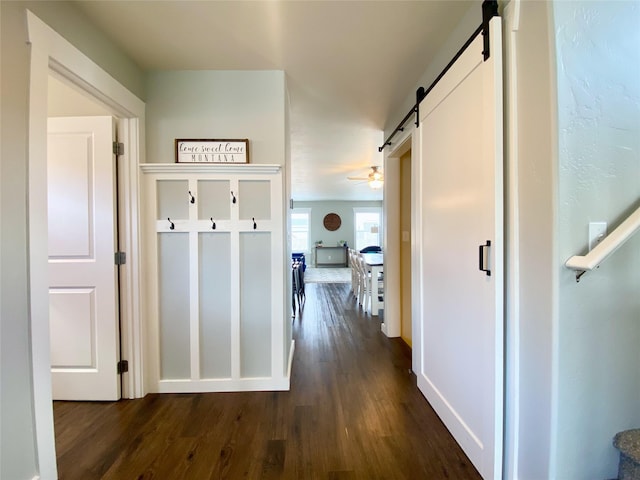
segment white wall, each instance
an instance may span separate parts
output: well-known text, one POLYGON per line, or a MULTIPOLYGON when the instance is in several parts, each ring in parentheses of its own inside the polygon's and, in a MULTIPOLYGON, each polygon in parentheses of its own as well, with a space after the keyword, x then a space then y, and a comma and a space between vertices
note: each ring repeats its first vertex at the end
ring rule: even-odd
MULTIPOLYGON (((554 2, 553 7, 557 65, 559 146, 558 253, 560 264, 572 255, 587 253, 588 222, 607 221, 610 231, 640 205, 640 2, 583 1, 579 2, 554 2)), ((618 453, 612 445, 612 438, 618 431, 640 427, 640 270, 640 235, 636 235, 595 271, 585 274, 577 284, 574 273, 561 268, 559 287, 557 433, 556 477, 561 479, 612 478, 617 475, 618 453)))
POLYGON ((283 71, 159 71, 149 73, 147 85, 147 106, 146 127, 147 163, 175 163, 174 139, 179 138, 212 139, 249 139, 250 163, 285 165, 286 154, 285 115, 287 106, 285 78, 283 71))

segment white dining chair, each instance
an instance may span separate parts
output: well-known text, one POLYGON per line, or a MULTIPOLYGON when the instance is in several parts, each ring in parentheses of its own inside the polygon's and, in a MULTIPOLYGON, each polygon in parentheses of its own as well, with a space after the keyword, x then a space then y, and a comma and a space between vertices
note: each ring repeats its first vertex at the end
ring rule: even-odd
POLYGON ((362 307, 365 312, 370 311, 371 297, 372 290, 371 289, 371 273, 361 254, 358 254, 357 261, 359 268, 359 281, 358 302, 362 307))
POLYGON ((357 261, 356 255, 356 251, 350 247, 348 251, 349 257, 349 264, 351 271, 351 292, 356 299, 358 296, 358 287, 359 277, 357 261))

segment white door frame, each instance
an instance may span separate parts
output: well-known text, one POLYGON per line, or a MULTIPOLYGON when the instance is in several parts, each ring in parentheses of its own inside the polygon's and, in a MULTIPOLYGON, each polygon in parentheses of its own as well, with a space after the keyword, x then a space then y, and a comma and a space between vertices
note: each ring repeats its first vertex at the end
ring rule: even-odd
POLYGON ((47 157, 48 77, 52 69, 103 104, 119 119, 119 140, 125 144, 124 164, 128 167, 120 170, 120 187, 121 217, 119 226, 121 242, 127 254, 127 264, 121 273, 121 293, 122 349, 124 358, 129 360, 129 374, 124 386, 123 397, 136 398, 144 395, 142 328, 140 310, 140 287, 138 213, 138 166, 142 155, 145 113, 145 104, 86 56, 27 9, 28 42, 31 46, 29 97, 28 156, 28 228, 30 315, 33 395, 35 434, 38 469, 41 479, 57 479, 51 384, 49 329, 47 209, 47 157))
MULTIPOLYGON (((389 285, 391 290, 387 291, 387 282, 385 282, 385 322, 388 322, 385 333, 389 336, 400 336, 401 331, 400 316, 401 293, 399 289, 400 279, 400 269, 399 202, 398 198, 400 185, 399 170, 400 157, 410 150, 412 158, 411 165, 411 261, 412 265, 411 274, 411 299, 412 337, 412 366, 418 366, 422 355, 422 324, 418 320, 422 318, 423 308, 422 292, 423 288, 422 261, 422 197, 423 190, 422 180, 422 166, 420 162, 421 149, 415 126, 411 124, 394 144, 398 145, 385 156, 385 189, 389 184, 390 192, 385 191, 385 207, 388 196, 395 199, 393 204, 388 207, 398 209, 394 217, 395 234, 389 235, 386 247, 393 256, 393 261, 387 266, 393 280, 389 285), (391 180, 388 175, 390 171, 393 175, 391 180), (390 298, 387 304, 388 294, 390 298)), ((385 219, 389 218, 385 210, 385 219)))
MULTIPOLYGON (((384 172, 385 178, 383 199, 383 223, 385 263, 384 267, 385 275, 385 312, 382 330, 388 337, 401 337, 401 322, 400 315, 401 311, 400 272, 400 243, 400 157, 411 149, 413 127, 405 129, 405 133, 394 143, 395 147, 384 158, 384 172)), ((412 212, 414 207, 412 197, 412 212)), ((412 173, 412 179, 416 176, 412 173)))

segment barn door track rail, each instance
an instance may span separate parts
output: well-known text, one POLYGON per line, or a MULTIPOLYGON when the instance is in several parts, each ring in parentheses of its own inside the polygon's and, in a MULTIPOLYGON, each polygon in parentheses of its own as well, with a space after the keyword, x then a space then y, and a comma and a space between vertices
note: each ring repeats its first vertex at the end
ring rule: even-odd
POLYGON ((392 145, 391 139, 398 133, 404 131, 405 125, 414 113, 416 114, 415 126, 419 128, 419 104, 433 89, 437 84, 480 33, 483 35, 484 39, 483 57, 485 61, 490 57, 489 23, 492 17, 498 16, 498 4, 497 0, 484 0, 482 4, 482 24, 479 26, 427 89, 420 87, 416 90, 416 102, 394 130, 385 141, 382 146, 378 147, 378 151, 382 152, 386 146, 392 145))

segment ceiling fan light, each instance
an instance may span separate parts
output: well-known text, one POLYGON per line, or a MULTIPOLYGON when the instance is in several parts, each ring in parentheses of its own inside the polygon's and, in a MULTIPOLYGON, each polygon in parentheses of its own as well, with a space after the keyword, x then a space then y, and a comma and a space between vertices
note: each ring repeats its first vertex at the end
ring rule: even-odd
POLYGON ((375 179, 375 178, 371 180, 370 179, 369 184, 370 188, 374 189, 378 189, 382 188, 383 184, 383 181, 379 179, 375 179))

